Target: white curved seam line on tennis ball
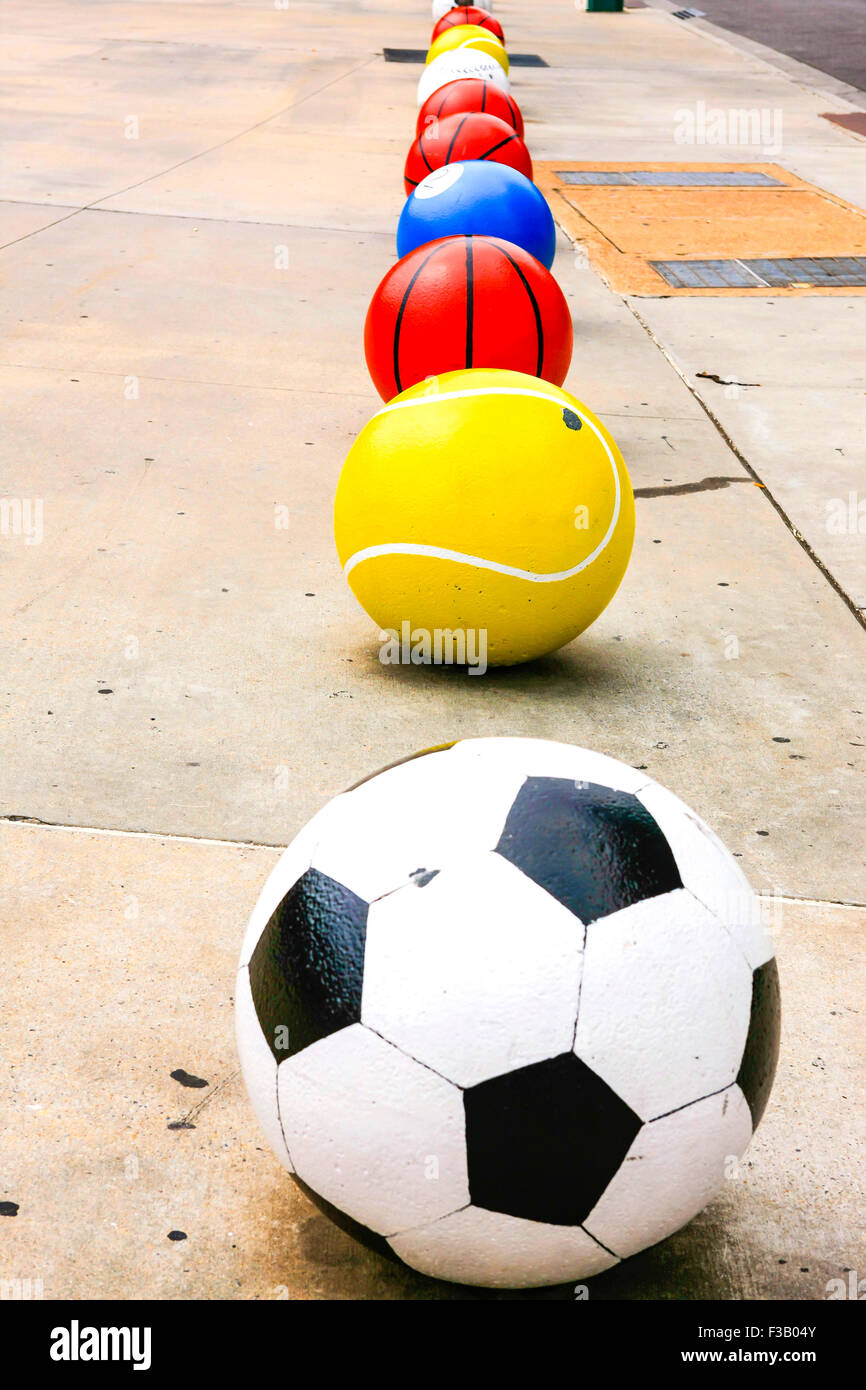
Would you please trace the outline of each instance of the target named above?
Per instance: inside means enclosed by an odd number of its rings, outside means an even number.
[[[521,388],[509,387],[479,387],[447,392],[435,392],[403,401],[395,401],[386,405],[371,418],[371,421],[394,411],[456,399],[495,395],[533,398],[548,401],[574,413],[601,438],[595,426],[568,400],[553,396],[548,393]]]
[[[347,577],[352,570],[363,561],[387,555],[413,555],[452,561],[537,583],[552,583],[566,580],[577,575],[594,561],[607,545],[613,530],[613,525],[607,535],[595,551],[572,569],[554,573],[543,574],[510,566],[452,550],[415,543],[393,543],[374,546],[355,553],[345,564],[344,573]]]
[[[362,549],[351,556],[344,566],[344,576],[365,560],[391,554],[415,555],[450,560],[537,583],[548,583],[564,581],[579,574],[596,560],[607,547],[615,531],[621,508],[621,487],[618,469],[607,443],[598,428],[571,405],[557,397],[531,390],[501,387],[497,388],[476,388],[419,398],[386,406],[373,419],[392,411],[430,402],[493,394],[531,397],[548,401],[573,412],[591,429],[600,442],[611,465],[614,477],[615,499],[611,522],[605,535],[594,551],[576,566],[566,571],[544,574],[521,569],[448,549],[413,543],[388,543]]]

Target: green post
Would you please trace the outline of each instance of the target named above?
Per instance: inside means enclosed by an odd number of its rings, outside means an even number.
[[[586,0],[586,10],[589,12],[623,12],[623,0]]]

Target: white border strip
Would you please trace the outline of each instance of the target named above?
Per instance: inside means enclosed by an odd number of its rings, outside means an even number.
[[[365,561],[387,555],[414,555],[451,561],[536,583],[553,583],[565,581],[577,575],[594,562],[607,547],[614,533],[621,511],[622,491],[618,468],[608,444],[598,428],[568,401],[544,392],[512,387],[480,387],[450,392],[435,393],[388,405],[371,418],[376,419],[398,410],[445,401],[491,395],[527,397],[547,401],[578,416],[582,424],[590,428],[601,444],[610,463],[614,479],[615,498],[612,518],[606,534],[593,552],[573,568],[558,572],[540,573],[502,564],[484,558],[430,545],[402,542],[386,543],[365,548],[354,553],[343,566],[346,578],[352,570]]]

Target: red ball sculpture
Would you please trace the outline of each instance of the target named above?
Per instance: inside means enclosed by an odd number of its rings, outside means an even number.
[[[414,142],[407,157],[404,172],[404,182],[407,195],[430,173],[447,164],[473,160],[487,160],[508,165],[531,180],[533,176],[532,162],[525,144],[509,124],[490,114],[470,112],[450,116],[431,124]]]
[[[442,17],[436,24],[432,32],[431,43],[435,41],[440,35],[456,25],[469,24],[486,28],[504,43],[505,39],[504,32],[501,25],[493,15],[479,6],[466,5],[452,10]]]
[[[420,136],[436,121],[450,115],[468,112],[481,112],[496,116],[512,126],[520,137],[524,138],[524,124],[521,112],[513,98],[491,83],[480,78],[463,78],[448,83],[433,93],[422,106],[418,116],[416,132]]]
[[[562,291],[549,271],[528,252],[509,242],[495,237],[463,235],[443,238],[416,248],[390,269],[375,292],[368,311],[365,328],[365,351],[368,368],[379,395],[386,401],[425,378],[454,370],[478,367],[511,369],[562,385],[569,368],[574,343],[571,314]]]

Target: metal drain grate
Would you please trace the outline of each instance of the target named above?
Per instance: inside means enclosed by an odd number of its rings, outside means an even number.
[[[700,17],[706,17],[706,12],[692,8],[685,8],[672,12],[674,17],[683,20],[687,20]]]
[[[385,62],[413,64],[424,64],[427,57],[427,50],[419,49],[402,49],[385,47],[383,51]],[[509,55],[509,62],[512,67],[548,68],[549,64],[540,55],[528,53],[514,53]]]
[[[804,257],[800,258],[765,258],[744,260],[734,259],[669,261],[650,261],[651,265],[672,288],[785,288],[804,285],[820,288],[834,288],[866,286],[866,257]]]
[[[639,170],[629,171],[580,170],[576,171],[556,171],[556,177],[565,185],[643,186],[674,187],[784,187],[781,181],[764,173],[755,171],[663,171]]]
[[[393,63],[424,63],[426,59],[426,53],[424,50],[408,49],[399,49],[386,47],[383,51],[385,61]]]
[[[540,55],[528,53],[514,53],[509,55],[510,66],[520,67],[546,68],[550,65]]]

